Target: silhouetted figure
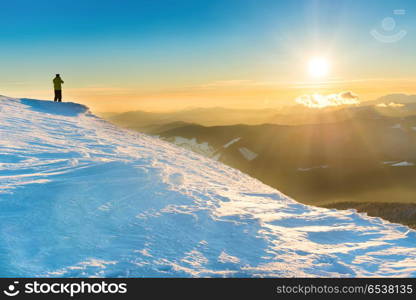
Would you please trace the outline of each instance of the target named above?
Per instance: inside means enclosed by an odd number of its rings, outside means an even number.
[[[62,83],[64,83],[65,82],[61,79],[60,74],[56,74],[56,77],[53,79],[54,89],[55,94],[54,101],[61,102],[62,100]]]

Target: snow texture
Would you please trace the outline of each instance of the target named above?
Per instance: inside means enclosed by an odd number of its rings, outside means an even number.
[[[0,97],[0,275],[7,277],[23,276],[78,277],[272,277],[319,276],[340,277],[363,276],[416,276],[416,232],[404,226],[391,223],[351,211],[332,210],[303,205],[250,177],[220,163],[153,137],[121,129],[93,115],[82,105]]]

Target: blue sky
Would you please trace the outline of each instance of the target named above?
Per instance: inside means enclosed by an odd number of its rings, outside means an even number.
[[[165,99],[176,93],[175,98],[207,99],[212,96],[223,101],[231,97],[234,103],[237,96],[246,90],[213,92],[198,96],[193,88],[217,82],[231,82],[233,86],[238,82],[276,82],[279,88],[270,93],[270,97],[277,98],[280,86],[287,82],[305,81],[304,62],[313,55],[330,56],[333,69],[330,80],[359,80],[381,78],[402,79],[415,77],[416,64],[414,59],[416,14],[416,1],[410,1],[343,0],[336,1],[218,0],[171,0],[125,1],[102,0],[43,1],[15,0],[2,3],[0,9],[1,58],[0,93],[25,96],[47,96],[50,88],[50,77],[57,72],[61,73],[66,81],[65,86],[70,95],[90,104],[102,96],[93,93],[101,88],[109,94],[106,101],[111,102],[108,97],[122,97],[139,104],[145,98]],[[397,29],[406,30],[408,34],[402,41],[392,44],[384,44],[377,41],[368,33],[371,29],[380,27],[381,20],[392,15],[397,23]],[[393,9],[406,9],[406,15],[394,16]],[[256,92],[247,91],[253,98]],[[274,90],[267,86],[267,91]]]

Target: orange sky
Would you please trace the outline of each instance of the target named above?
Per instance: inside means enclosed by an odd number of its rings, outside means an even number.
[[[386,94],[399,93],[416,94],[416,79],[378,79],[346,80],[291,82],[240,80],[225,80],[208,82],[203,84],[178,88],[162,89],[140,89],[121,87],[105,87],[95,86],[79,88],[72,88],[70,84],[64,87],[64,98],[68,101],[76,101],[87,105],[95,112],[118,112],[132,110],[147,110],[166,111],[194,107],[208,107],[217,106],[252,109],[274,107],[295,104],[295,99],[301,95],[318,93],[324,95],[338,93],[345,91],[351,91],[357,95],[361,101],[373,100]],[[52,94],[50,89],[29,90],[25,91],[19,90],[7,91],[7,95],[21,97],[27,94],[40,99],[51,99]]]

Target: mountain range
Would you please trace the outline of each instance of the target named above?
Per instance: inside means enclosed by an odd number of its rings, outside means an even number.
[[[416,97],[405,95],[390,95],[358,105],[323,109],[313,109],[302,106],[283,108],[279,111],[271,110],[247,111],[216,108],[192,110],[161,114],[148,114],[141,111],[142,118],[135,112],[118,115],[109,119],[115,123],[128,128],[153,134],[171,142],[222,162],[240,170],[278,189],[304,203],[333,208],[352,208],[396,222],[412,226],[416,226],[416,201],[414,197],[416,190],[414,184],[416,175]]]

